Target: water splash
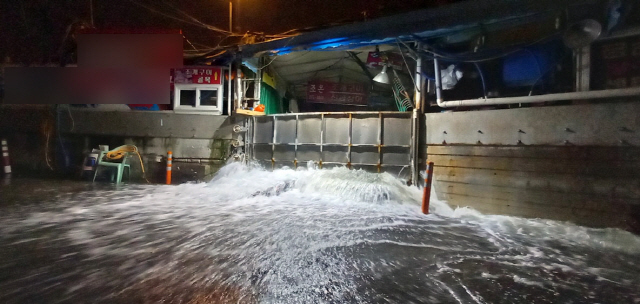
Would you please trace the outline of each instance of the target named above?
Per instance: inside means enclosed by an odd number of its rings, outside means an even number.
[[[64,193],[37,205],[18,208],[2,215],[0,265],[6,275],[0,281],[0,302],[22,303],[44,298],[71,303],[81,301],[99,302],[242,303],[347,303],[396,302],[402,303],[499,302],[520,303],[543,302],[632,302],[638,299],[640,238],[618,229],[591,229],[560,222],[483,215],[469,209],[453,209],[432,195],[431,215],[420,214],[421,192],[388,174],[373,174],[346,168],[266,171],[256,166],[233,163],[222,168],[210,183],[188,184],[173,186],[130,186],[123,189]]]

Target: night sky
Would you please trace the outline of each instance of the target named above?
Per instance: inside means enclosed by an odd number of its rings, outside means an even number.
[[[290,30],[349,22],[363,21],[367,18],[372,18],[399,13],[415,9],[432,7],[454,2],[453,0],[246,0],[233,0],[235,9],[234,24],[234,33],[257,32],[276,34]],[[4,62],[8,56],[12,62],[37,64],[57,62],[58,54],[67,30],[71,24],[82,22],[90,23],[90,0],[0,0],[0,57]],[[172,19],[161,14],[169,15],[184,20],[189,20],[180,10],[206,24],[228,30],[228,0],[93,0],[94,25],[98,29],[182,29],[185,36],[196,48],[201,49],[226,44],[233,39],[224,39],[226,35],[189,23]],[[193,48],[186,43],[184,48]]]

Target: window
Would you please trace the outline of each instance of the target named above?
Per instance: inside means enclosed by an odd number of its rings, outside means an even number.
[[[218,91],[217,89],[215,90],[200,90],[200,105],[203,106],[217,106],[218,102]]]
[[[180,102],[180,106],[188,106],[195,107],[196,105],[196,90],[192,90],[184,89],[185,90],[180,90],[180,94],[179,98]]]
[[[205,85],[183,84],[175,84],[174,101],[173,100],[174,110],[183,112],[187,111],[192,112],[196,111],[211,112],[217,114],[222,114],[222,85]]]

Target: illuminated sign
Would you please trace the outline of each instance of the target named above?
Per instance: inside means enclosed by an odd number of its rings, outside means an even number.
[[[222,78],[223,76],[221,67],[184,67],[186,68],[175,69],[173,72],[173,83],[178,84],[200,84],[217,85],[222,84]]]

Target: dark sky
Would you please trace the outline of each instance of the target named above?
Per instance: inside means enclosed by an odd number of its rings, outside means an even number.
[[[319,26],[335,23],[361,21],[366,17],[364,13],[370,18],[394,14],[420,8],[432,7],[456,1],[452,0],[234,0],[236,32],[254,31],[275,34],[292,29]],[[90,0],[0,0],[0,59],[10,56],[13,62],[23,62],[42,63],[56,60],[57,54],[69,25],[77,21],[90,22]],[[181,10],[203,22],[227,30],[229,0],[93,0],[94,23],[96,28],[182,29],[185,36],[199,48],[207,46],[216,46],[225,35],[191,24],[169,18],[160,14],[165,14],[187,20],[187,16],[181,14],[176,9]]]

